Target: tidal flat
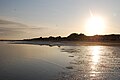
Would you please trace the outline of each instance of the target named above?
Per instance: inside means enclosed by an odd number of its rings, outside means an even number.
[[[65,46],[65,44],[64,45],[60,45],[61,43],[56,42],[59,46],[52,43],[52,41],[50,45],[44,45],[28,43],[24,42],[25,43],[20,42],[18,43],[4,42],[0,42],[0,80],[119,80],[120,76],[120,46],[115,46],[109,45],[111,46],[101,45],[69,45]],[[73,43],[77,43],[79,42],[75,42]],[[69,43],[65,42],[67,44]]]

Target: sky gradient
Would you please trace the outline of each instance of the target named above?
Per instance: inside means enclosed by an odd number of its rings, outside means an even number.
[[[74,32],[79,33],[83,33],[87,35],[90,35],[86,32],[85,27],[87,19],[91,16],[90,13],[91,10],[93,14],[96,15],[102,16],[105,20],[106,27],[103,33],[101,34],[107,34],[120,33],[120,9],[120,0],[0,0],[0,39],[19,39],[36,37],[43,36],[67,36],[71,33]]]

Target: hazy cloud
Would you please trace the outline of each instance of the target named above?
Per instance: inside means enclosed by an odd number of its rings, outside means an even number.
[[[38,32],[42,30],[44,28],[40,27],[30,26],[20,23],[11,21],[4,20],[0,20],[0,38],[16,38],[21,37],[21,38],[26,36],[30,36],[34,34],[36,33],[34,32]]]
[[[0,19],[0,25],[8,26],[6,25],[13,26],[19,26],[24,27],[28,27],[28,26],[24,24],[11,21],[3,20]]]

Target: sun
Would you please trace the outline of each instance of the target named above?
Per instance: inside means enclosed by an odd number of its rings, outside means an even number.
[[[105,22],[103,18],[99,16],[91,16],[88,20],[86,24],[86,31],[88,35],[92,35],[101,34],[104,32],[105,26]]]

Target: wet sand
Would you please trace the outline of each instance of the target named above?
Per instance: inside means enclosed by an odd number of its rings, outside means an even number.
[[[74,42],[70,41],[62,42],[43,42],[37,41],[39,42],[33,41],[14,41],[10,42],[7,42],[8,44],[1,43],[0,50],[1,51],[0,54],[1,55],[0,60],[1,65],[0,68],[0,80],[47,80],[119,80],[120,78],[120,52],[120,48],[119,43],[108,42],[104,43],[96,42]],[[58,48],[55,46],[62,46]],[[52,47],[50,46],[54,46],[56,47]],[[44,46],[41,45],[46,45]]]

